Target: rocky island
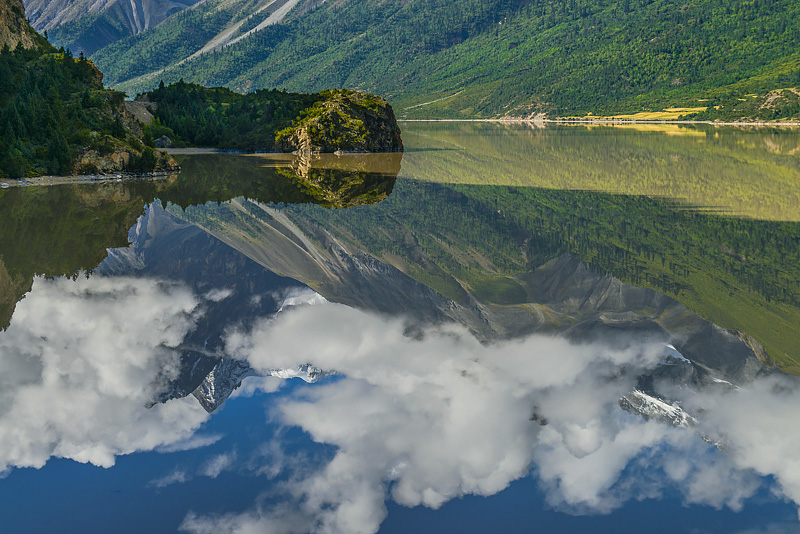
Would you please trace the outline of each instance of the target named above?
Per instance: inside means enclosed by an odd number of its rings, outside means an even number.
[[[349,152],[394,152],[404,150],[398,126],[391,106],[382,98],[364,93],[344,90],[338,91],[324,91],[319,95],[323,98],[306,111],[303,116],[291,126],[276,133],[276,141],[278,148],[285,152],[292,151],[303,153],[344,151]]]
[[[342,89],[309,94],[272,90],[262,90],[243,94],[221,87],[209,88],[180,81],[139,95],[132,104],[152,116],[145,126],[145,142],[157,146],[181,146],[202,147],[249,152],[297,152],[301,153],[366,152],[398,152],[404,150],[393,108],[383,98],[370,94]]]

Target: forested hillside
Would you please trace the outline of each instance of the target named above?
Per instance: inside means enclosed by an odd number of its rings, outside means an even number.
[[[124,110],[122,93],[106,90],[102,86],[102,74],[85,58],[73,58],[69,52],[18,48],[13,51],[0,50],[0,176],[15,178],[40,175],[65,175],[127,170],[150,171],[167,165],[165,157],[142,145],[138,138],[138,127]]]
[[[145,128],[145,142],[149,144],[154,140],[164,135],[179,145],[255,151],[266,151],[274,148],[276,131],[286,127],[304,110],[310,107],[322,97],[318,94],[301,94],[278,91],[258,91],[245,95],[223,88],[208,88],[180,81],[168,86],[162,86],[142,96],[142,101],[155,103],[153,110],[156,119]]]
[[[241,91],[276,87],[296,91],[314,91],[339,86],[376,92],[394,103],[400,117],[473,117],[526,116],[542,112],[552,116],[609,115],[678,108],[674,115],[720,118],[780,119],[800,115],[800,83],[800,4],[791,0],[346,0],[334,2],[300,1],[286,18],[230,45],[215,47],[212,42],[225,29],[234,27],[238,36],[272,14],[272,9],[242,11],[242,3],[210,0],[175,15],[156,28],[103,49],[92,57],[116,85],[130,92],[154,87],[162,79],[168,82],[182,78],[207,85],[224,85]]]
[[[64,175],[126,170],[149,171],[169,165],[166,157],[142,145],[138,138],[142,130],[127,113],[123,104],[124,94],[103,88],[101,72],[83,56],[76,58],[69,51],[57,50],[34,32],[25,19],[22,4],[14,0],[0,0],[0,13],[8,14],[0,27],[13,30],[0,51],[0,177],[18,178],[46,174]],[[19,43],[13,50],[7,45],[15,40]]]

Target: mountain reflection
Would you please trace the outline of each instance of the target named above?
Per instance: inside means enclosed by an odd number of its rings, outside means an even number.
[[[96,185],[60,185],[45,187],[17,187],[0,190],[0,298],[0,330],[8,326],[17,301],[30,289],[33,276],[75,276],[82,271],[91,271],[104,259],[108,248],[125,246],[128,231],[147,204],[158,198],[165,204],[174,203],[185,208],[213,201],[226,201],[240,196],[271,203],[311,203],[333,208],[364,205],[381,201],[390,194],[400,168],[401,153],[277,157],[204,154],[182,159],[183,170],[179,175],[162,180],[123,183],[107,182]]]
[[[301,428],[314,442],[335,447],[330,460],[306,465],[276,441],[243,465],[229,455],[203,467],[204,476],[215,478],[220,471],[242,469],[264,473],[287,480],[271,489],[274,504],[217,516],[189,512],[181,528],[189,532],[377,532],[386,515],[386,498],[406,506],[439,507],[460,495],[494,495],[519,478],[534,475],[552,507],[574,513],[609,512],[631,500],[679,491],[685,503],[738,509],[762,487],[797,503],[800,472],[792,454],[798,436],[784,424],[800,406],[797,379],[768,373],[734,384],[718,379],[704,381],[676,379],[675,367],[694,368],[657,336],[637,332],[575,343],[558,337],[536,335],[484,345],[462,326],[424,327],[409,337],[408,321],[318,300],[291,298],[278,311],[243,325],[231,317],[220,338],[219,354],[247,365],[255,375],[274,376],[277,369],[299,369],[308,364],[337,373],[338,378],[283,393],[277,389],[270,413],[283,426]],[[14,322],[1,339],[3,411],[0,415],[0,461],[8,467],[41,466],[53,455],[109,467],[119,455],[148,450],[177,451],[206,446],[221,438],[198,433],[208,416],[193,399],[178,399],[144,408],[166,383],[186,371],[180,360],[181,348],[203,314],[209,314],[220,293],[197,294],[184,283],[96,276],[86,280],[36,280],[31,294],[19,304]],[[649,403],[638,413],[622,410],[622,398],[636,392]],[[151,483],[158,488],[189,481],[191,475],[177,471]],[[677,411],[687,415],[681,422],[667,417]],[[267,392],[278,386],[264,383]]]
[[[311,159],[213,154],[184,156],[182,175],[159,182],[0,190],[0,211],[9,223],[0,228],[0,319],[7,328],[0,335],[0,485],[58,482],[50,459],[65,458],[102,467],[133,465],[138,477],[119,479],[127,499],[77,495],[73,498],[130,509],[135,486],[169,509],[169,521],[153,513],[146,529],[132,519],[129,531],[324,533],[379,532],[395,506],[441,508],[463,496],[494,496],[530,477],[550,508],[571,514],[617,514],[633,502],[652,499],[738,511],[764,502],[800,504],[800,465],[792,453],[800,436],[789,423],[800,406],[798,370],[800,226],[790,218],[737,218],[690,210],[674,199],[533,187],[529,184],[471,184],[469,169],[491,176],[491,140],[483,139],[464,173],[447,180],[451,152],[409,152],[405,159],[352,155]],[[792,140],[766,135],[740,141],[766,163],[771,152],[785,168]],[[537,130],[523,140],[492,133],[502,143],[531,143],[554,159],[558,153]],[[605,140],[583,147],[587,131],[564,150],[600,154]],[[71,531],[93,531],[92,513],[76,513]],[[467,142],[475,130],[445,129],[448,144]],[[412,135],[432,137],[437,129],[423,124]],[[711,154],[731,154],[727,138]],[[635,141],[615,141],[622,154]]]
[[[594,312],[640,312],[670,330],[669,324],[680,324],[678,308],[670,320],[660,308],[668,303],[655,295],[668,296],[714,324],[733,331],[757,358],[792,372],[798,371],[800,314],[800,225],[731,218],[680,210],[670,201],[584,192],[568,192],[526,188],[443,185],[401,179],[391,197],[374,207],[336,212],[308,206],[287,206],[283,209],[242,200],[199,210],[172,210],[179,217],[203,227],[274,272],[299,280],[333,301],[383,311],[403,309],[435,321],[447,317],[467,325],[483,339],[502,338],[538,331],[549,332],[580,329]],[[451,303],[426,306],[414,304],[415,298]],[[594,319],[610,325],[610,320],[594,315]],[[654,290],[636,292],[630,285]]]

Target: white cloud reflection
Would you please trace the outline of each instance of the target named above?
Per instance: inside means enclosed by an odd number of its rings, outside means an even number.
[[[216,478],[225,471],[226,471],[232,468],[236,460],[236,452],[231,452],[229,453],[224,453],[216,455],[207,461],[201,470],[201,475],[212,478]]]
[[[138,279],[92,277],[88,279],[35,280],[32,291],[18,304],[10,326],[0,337],[0,471],[15,467],[42,467],[50,457],[62,457],[106,467],[113,465],[117,455],[186,442],[207,416],[194,400],[184,399],[146,409],[145,404],[152,398],[154,378],[162,371],[176,368],[177,354],[169,348],[178,345],[193,324],[198,302],[189,290],[181,285]]]
[[[189,514],[181,527],[188,532],[375,533],[386,515],[385,498],[407,506],[423,505],[434,508],[465,494],[492,495],[533,470],[553,507],[573,513],[607,513],[631,499],[658,498],[667,486],[679,488],[686,502],[736,510],[764,484],[759,475],[774,475],[785,495],[800,503],[800,460],[792,452],[800,436],[784,427],[800,409],[800,394],[788,390],[780,394],[769,380],[724,396],[705,394],[691,399],[718,428],[710,428],[730,438],[726,455],[691,432],[622,412],[616,401],[633,388],[635,374],[657,363],[663,346],[634,338],[625,349],[600,343],[577,345],[561,339],[538,336],[485,347],[460,328],[426,332],[422,339],[408,338],[402,321],[369,315],[337,304],[297,307],[258,325],[250,332],[230,332],[226,347],[236,357],[246,359],[257,369],[289,368],[308,363],[344,374],[339,379],[302,388],[300,393],[284,398],[277,409],[281,422],[303,428],[314,441],[336,446],[334,458],[316,472],[293,478],[284,488],[295,504],[214,517]],[[531,420],[534,410],[549,421],[544,427]]]
[[[771,489],[781,497],[800,503],[800,458],[795,454],[800,432],[791,422],[800,410],[800,392],[795,379],[771,376],[732,391],[672,392],[701,417],[700,433],[726,437],[724,454],[700,439],[695,433],[628,414],[617,406],[619,397],[633,388],[636,374],[655,365],[661,356],[661,344],[634,338],[626,345],[574,344],[562,339],[540,336],[488,346],[479,344],[465,329],[453,326],[425,331],[423,336],[409,337],[403,321],[368,314],[304,294],[289,296],[285,308],[275,319],[258,321],[251,331],[230,331],[225,340],[230,356],[248,360],[255,369],[295,368],[305,363],[342,373],[335,379],[304,387],[276,401],[273,417],[288,426],[299,426],[316,442],[334,445],[336,453],[321,467],[282,451],[279,441],[266,442],[254,461],[229,453],[212,457],[196,474],[214,477],[241,464],[269,479],[290,499],[277,506],[256,502],[251,512],[211,517],[190,513],[181,527],[187,532],[373,533],[385,518],[387,497],[402,505],[437,507],[464,494],[492,495],[533,471],[554,508],[573,513],[606,513],[633,499],[658,498],[667,487],[679,489],[686,502],[737,510],[772,477]],[[42,466],[52,455],[109,467],[118,455],[147,450],[178,451],[214,444],[221,436],[195,434],[208,415],[190,397],[143,409],[153,394],[154,378],[165,371],[178,372],[176,346],[192,328],[200,311],[199,298],[183,285],[138,279],[94,277],[88,280],[35,280],[33,291],[19,304],[11,325],[0,339],[0,474],[13,467]],[[279,380],[248,378],[238,395],[276,391]],[[189,480],[187,472],[178,469],[151,483],[160,488]]]
[[[800,410],[800,391],[798,378],[784,375],[773,375],[756,381],[737,390],[714,394],[706,392],[687,398],[687,402],[705,410],[704,423],[712,432],[728,437],[725,446],[725,456],[736,468],[751,469],[761,475],[770,475],[775,477],[778,483],[778,489],[786,497],[795,503],[800,503],[800,457],[797,453],[797,445],[800,441],[800,426],[794,423]]]

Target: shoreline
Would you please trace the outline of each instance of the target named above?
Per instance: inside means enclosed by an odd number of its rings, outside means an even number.
[[[120,173],[100,175],[48,176],[40,176],[16,179],[8,178],[0,178],[0,189],[5,189],[13,187],[23,187],[46,186],[73,184],[91,184],[117,182],[128,182],[158,180],[163,180],[179,173],[175,169],[166,171],[159,171],[148,173]]]
[[[483,119],[397,119],[397,122],[488,122],[534,124],[540,125],[551,124],[578,125],[604,125],[609,126],[639,124],[664,124],[687,125],[729,126],[746,127],[781,127],[796,128],[800,127],[800,122],[770,122],[766,121],[760,122],[730,121],[724,122],[714,121],[680,120],[643,120],[621,119],[544,119],[538,118],[534,119],[494,118],[487,118]]]

